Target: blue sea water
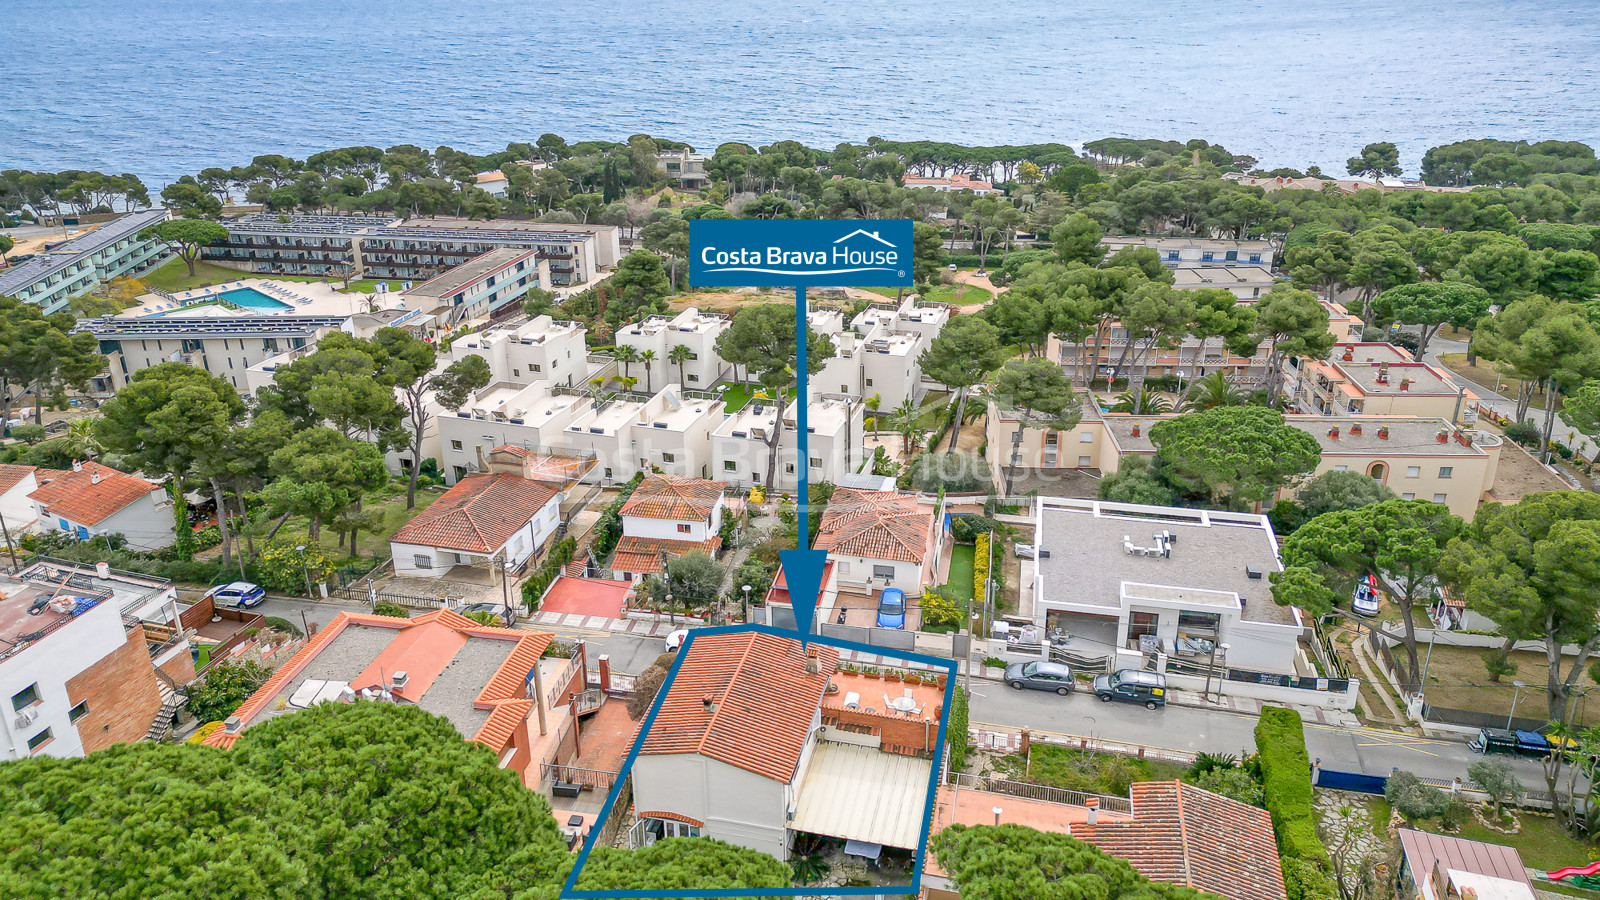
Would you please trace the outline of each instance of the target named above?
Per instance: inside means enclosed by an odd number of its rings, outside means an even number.
[[[878,136],[971,143],[1080,142],[1106,136],[1206,138],[1272,166],[1318,164],[1334,172],[1366,141],[1394,140],[1411,173],[1428,146],[1474,137],[1600,141],[1600,5],[1592,0],[993,0],[979,3],[938,0],[501,0],[0,0],[0,168],[84,168],[136,172],[155,185],[206,166],[243,164],[263,151],[297,156],[344,145],[411,143],[485,152],[553,130],[569,138],[622,138],[639,131],[711,147],[718,141],[796,138],[821,147]]]

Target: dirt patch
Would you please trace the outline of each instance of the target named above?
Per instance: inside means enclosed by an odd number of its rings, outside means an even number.
[[[1509,504],[1514,503],[1527,494],[1545,491],[1571,490],[1572,486],[1545,468],[1525,449],[1509,439],[1504,439],[1493,487],[1488,498]],[[1478,427],[1482,430],[1503,436],[1501,429],[1485,420],[1480,420]]]
[[[1497,392],[1509,398],[1517,398],[1522,386],[1522,381],[1504,372],[1500,364],[1480,358],[1478,366],[1468,366],[1465,353],[1439,354],[1439,360],[1451,371],[1476,386]],[[1533,408],[1544,409],[1547,403],[1543,389],[1535,389],[1530,405]]]

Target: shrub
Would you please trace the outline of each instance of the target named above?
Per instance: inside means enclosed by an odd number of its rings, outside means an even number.
[[[949,771],[958,772],[964,769],[969,740],[968,719],[968,699],[964,689],[957,685],[953,691],[951,708],[947,723],[945,739],[948,745]]]
[[[1384,795],[1393,808],[1410,820],[1416,821],[1430,819],[1443,814],[1453,798],[1438,788],[1422,783],[1415,774],[1405,771],[1397,771],[1388,778]]]
[[[965,616],[965,604],[951,596],[948,591],[925,588],[921,600],[922,625],[925,631],[948,631],[960,628]]]
[[[524,604],[530,614],[536,611],[546,590],[562,572],[565,566],[574,559],[576,551],[576,540],[568,536],[555,545],[541,564],[523,585],[521,590]]]
[[[297,544],[292,540],[277,540],[263,547],[256,562],[256,580],[265,587],[292,594],[297,594],[306,590],[308,581],[314,584],[328,581],[337,568],[318,543]]]
[[[303,633],[299,627],[293,624],[289,620],[279,617],[266,617],[265,622],[268,627],[296,638],[302,637]]]
[[[1332,875],[1315,862],[1284,856],[1281,860],[1282,871],[1288,900],[1341,900],[1338,886]]]
[[[992,518],[971,514],[962,514],[951,517],[951,534],[956,541],[962,543],[975,542],[979,535],[985,535],[991,531],[1006,533],[1007,527],[1002,523]]]
[[[374,606],[372,612],[376,615],[405,619],[410,618],[410,611],[406,608],[393,603],[381,602]]]
[[[919,491],[933,493],[943,488],[946,492],[967,493],[988,490],[990,485],[990,472],[987,465],[977,457],[962,453],[922,453],[914,460],[912,466],[912,484]],[[941,437],[946,429],[941,428]]]
[[[1265,804],[1263,787],[1247,772],[1240,768],[1215,768],[1196,775],[1185,776],[1185,780],[1197,787],[1225,796],[1240,802],[1263,808]]]
[[[973,596],[980,602],[984,601],[987,596],[986,589],[990,568],[990,537],[988,533],[984,533],[977,536],[975,544],[973,578]]]
[[[1305,746],[1303,727],[1299,714],[1286,708],[1267,706],[1262,709],[1255,732],[1263,778],[1264,802],[1273,822],[1282,855],[1312,862],[1319,866],[1326,865],[1327,853],[1317,833],[1310,773],[1310,762]]]
[[[254,660],[248,660],[242,663],[222,662],[213,667],[205,677],[188,687],[187,710],[197,719],[208,722],[225,720],[264,683],[271,677],[272,671]]]
[[[196,551],[209,549],[217,546],[222,542],[220,527],[213,525],[194,532],[195,547]]]
[[[1524,419],[1518,422],[1506,425],[1504,431],[1506,437],[1524,446],[1536,446],[1539,440],[1539,428],[1531,419]]]
[[[9,433],[11,437],[31,446],[41,443],[46,438],[46,430],[42,425],[25,424],[11,427]]]

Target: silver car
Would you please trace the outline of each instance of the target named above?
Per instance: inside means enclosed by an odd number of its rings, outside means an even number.
[[[1070,667],[1061,663],[1042,661],[1033,661],[1025,663],[1015,663],[1007,666],[1004,675],[1004,681],[1011,688],[1017,690],[1030,689],[1052,691],[1064,696],[1072,693],[1076,689]]]

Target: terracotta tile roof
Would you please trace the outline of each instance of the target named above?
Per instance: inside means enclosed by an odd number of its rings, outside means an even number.
[[[794,775],[825,688],[838,663],[838,650],[813,643],[808,650],[818,653],[820,671],[808,674],[800,641],[757,632],[737,632],[702,636],[692,641],[640,751],[647,754],[696,753],[786,784]],[[714,709],[708,710],[704,698],[712,698]]]
[[[921,563],[926,552],[929,533],[933,523],[933,511],[920,506],[915,496],[893,492],[841,489],[835,491],[824,514],[814,548],[844,555]]]
[[[708,522],[726,487],[727,482],[668,475],[652,475],[645,478],[635,489],[620,511],[620,515],[648,518]]]
[[[397,634],[373,664],[350,681],[357,690],[377,682],[368,678],[380,665],[386,666],[385,677],[397,670],[408,671],[408,686],[395,692],[404,700],[416,702],[471,638],[516,641],[516,646],[475,698],[473,707],[492,711],[472,739],[497,751],[503,750],[518,724],[526,719],[533,707],[526,695],[525,680],[553,639],[551,635],[482,625],[451,610],[439,610],[409,619],[343,612],[322,629],[235,712],[242,724],[241,731],[260,715],[291,682],[347,628],[353,625],[393,630]],[[203,743],[229,749],[241,736],[218,729]]]
[[[35,473],[36,467],[24,465],[5,464],[0,466],[0,494],[4,494],[26,479],[28,475]]]
[[[398,531],[392,538],[393,542],[485,554],[494,553],[558,494],[549,484],[512,475],[479,474],[463,479]]]
[[[137,476],[127,474],[89,460],[77,470],[66,470],[52,476],[47,484],[43,484],[27,496],[46,507],[49,513],[82,525],[95,525],[150,493],[162,490],[160,486]]]
[[[704,822],[676,813],[664,811],[642,811],[635,813],[634,818],[639,819],[652,818],[678,821],[697,827],[704,828]]]
[[[662,553],[671,558],[698,551],[714,557],[722,542],[721,536],[715,536],[705,541],[680,541],[632,536],[623,536],[618,542],[610,567],[616,571],[646,574],[663,572]]]
[[[1271,819],[1265,811],[1177,781],[1136,783],[1130,788],[1134,821],[1070,826],[1070,834],[1126,861],[1152,880],[1189,886],[1234,900],[1284,900],[1286,893]]]

